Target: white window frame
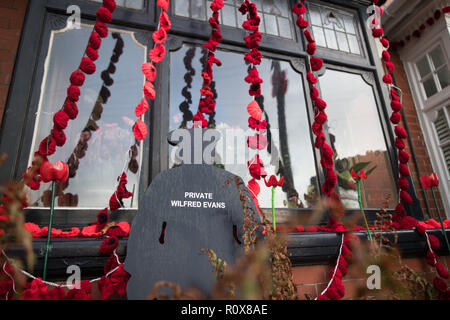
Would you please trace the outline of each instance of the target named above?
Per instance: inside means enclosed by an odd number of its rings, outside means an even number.
[[[433,170],[437,173],[440,179],[439,189],[447,218],[450,218],[450,175],[446,165],[437,134],[435,130],[434,123],[438,115],[438,111],[450,104],[450,85],[435,94],[427,98],[422,84],[420,80],[421,78],[416,64],[424,55],[429,53],[438,46],[441,46],[447,65],[450,71],[450,15],[446,14],[444,18],[438,19],[433,26],[427,26],[427,29],[422,33],[420,38],[414,38],[403,48],[399,52],[403,62],[419,121],[420,126],[423,132],[426,147],[429,155]],[[422,172],[423,175],[429,172]],[[441,89],[439,83],[438,90]]]

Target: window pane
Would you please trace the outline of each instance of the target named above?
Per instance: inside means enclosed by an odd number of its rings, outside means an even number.
[[[440,46],[437,46],[432,52],[431,50],[430,56],[434,66],[435,70],[439,68],[441,66],[446,63],[445,60],[442,50]]]
[[[423,58],[418,61],[416,65],[417,65],[418,71],[419,69],[420,78],[423,78],[431,72],[431,69],[426,56],[423,57]]]
[[[206,11],[205,4],[204,0],[191,0],[191,17],[195,19],[204,20],[206,20]]]
[[[397,202],[396,185],[394,181],[386,145],[380,122],[372,87],[365,83],[361,76],[344,72],[327,69],[320,81],[324,99],[328,104],[327,110],[328,118],[327,123],[331,139],[330,145],[335,152],[336,160],[336,168],[338,175],[338,188],[345,206],[351,208],[359,208],[355,185],[350,178],[351,169],[356,167],[356,172],[363,168],[366,172],[375,166],[374,170],[367,179],[362,181],[363,206],[367,208],[378,208],[383,205],[386,195],[390,193],[390,208],[394,207]],[[351,86],[341,85],[350,82]]]
[[[341,32],[336,32],[337,40],[339,46],[339,50],[346,52],[350,52],[349,47],[347,40],[347,38],[345,34]]]
[[[235,27],[237,26],[236,23],[236,16],[235,9],[234,7],[225,5],[222,10],[223,20],[224,25]]]
[[[182,1],[179,0],[175,1],[175,14],[179,16],[188,17],[189,17],[189,1]]]
[[[144,0],[116,0],[116,2],[117,6],[122,7],[133,9],[143,9],[144,4]],[[103,3],[103,0],[89,0],[92,1],[100,3]]]
[[[450,74],[449,70],[447,66],[446,66],[437,72],[437,73],[440,84],[442,89],[446,88],[450,83]]]
[[[268,122],[274,143],[271,147],[271,153],[266,150],[259,152],[269,175],[274,174],[282,170],[286,180],[284,189],[276,188],[275,207],[282,207],[293,206],[293,202],[287,202],[290,197],[297,196],[304,207],[312,206],[317,193],[316,176],[310,132],[302,83],[300,75],[292,70],[289,63],[277,60],[263,59],[262,63],[258,68],[260,77],[264,80],[261,88],[264,95],[264,117]],[[248,135],[248,114],[245,108],[252,99],[248,94],[248,86],[243,80],[247,73],[247,67],[243,60],[243,55],[235,53],[218,50],[215,55],[222,61],[223,66],[214,69],[214,79],[217,90],[215,128],[221,131],[224,145],[228,148],[230,144],[225,138],[227,129],[242,130]],[[190,47],[186,45],[181,50],[171,53],[170,98],[170,126],[171,130],[179,128],[186,110],[186,103],[180,111],[180,104],[187,102],[182,94],[185,84],[184,75],[188,69],[183,63]],[[200,48],[197,48],[192,61],[192,67],[196,70],[190,91],[192,95],[192,103],[188,104],[190,112],[196,114],[200,97],[199,93],[202,83],[201,73],[202,67],[199,61],[202,54]],[[248,183],[250,177],[246,163],[240,163],[233,155],[234,162],[228,163],[224,148],[216,148],[218,162],[224,164],[225,169],[240,176]],[[265,208],[271,207],[271,190],[261,183],[260,205]],[[173,153],[174,148],[170,148],[169,167],[178,162]],[[271,161],[271,156],[279,154],[279,161]],[[238,149],[245,153],[245,148],[238,145]],[[252,157],[254,151],[250,151],[248,159]],[[191,127],[193,122],[189,122],[187,126]]]
[[[352,17],[345,15],[343,15],[344,22],[345,28],[347,33],[353,34],[357,34],[356,33],[354,25],[354,21]]]
[[[324,34],[323,29],[319,27],[314,26],[312,27],[314,38],[318,46],[326,47],[326,43]]]
[[[356,37],[357,36],[351,35],[347,35],[349,43],[349,45],[351,53],[358,54],[360,54],[360,49],[358,41]]]
[[[436,84],[433,77],[430,77],[430,78],[424,81],[423,84],[424,89],[427,97],[430,97],[436,93],[437,93],[437,89]]]
[[[310,6],[309,14],[310,16],[311,22],[313,25],[322,26],[322,23],[319,8],[318,8],[314,6]]]
[[[266,33],[272,35],[278,35],[278,30],[276,18],[275,16],[268,14],[264,14],[265,24],[266,29]]]
[[[290,24],[289,20],[285,18],[278,17],[278,23],[280,30],[280,36],[283,37],[288,38],[292,38]]]
[[[338,47],[334,31],[326,28],[324,28],[325,35],[328,48],[337,50],[338,48]]]
[[[65,145],[57,150],[49,159],[52,163],[61,160],[69,163],[69,167],[74,167],[67,183],[58,185],[56,203],[57,207],[90,207],[103,208],[108,205],[109,198],[114,191],[117,176],[121,174],[127,157],[127,151],[135,141],[132,130],[134,116],[134,106],[138,104],[142,96],[143,78],[139,70],[146,57],[146,48],[136,42],[131,32],[118,32],[111,29],[108,38],[103,40],[99,53],[100,58],[96,61],[97,73],[87,77],[81,90],[82,94],[78,103],[79,112],[76,121],[71,121],[65,132],[67,139]],[[79,64],[87,41],[93,26],[83,26],[80,30],[53,31],[43,82],[36,132],[33,141],[31,157],[41,141],[49,134],[53,124],[53,114],[59,110],[64,103],[70,75]],[[41,185],[41,190],[32,192],[33,206],[50,206],[50,183]],[[128,172],[128,190],[137,192],[138,175]],[[118,61],[111,61],[115,47],[123,42],[123,48]],[[102,80],[102,71],[109,69],[106,73],[112,80],[108,87]],[[125,205],[129,207],[132,199],[125,199]],[[133,201],[133,207],[137,206],[137,197]]]

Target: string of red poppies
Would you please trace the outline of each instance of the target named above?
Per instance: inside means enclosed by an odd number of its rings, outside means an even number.
[[[193,117],[194,127],[199,126],[206,129],[208,126],[208,121],[204,114],[210,115],[215,112],[216,103],[214,100],[214,94],[211,89],[211,84],[213,80],[213,66],[214,64],[220,67],[222,64],[220,60],[215,57],[215,53],[219,44],[221,43],[223,37],[222,36],[220,28],[219,19],[220,11],[224,6],[223,0],[215,0],[211,3],[210,7],[213,13],[209,19],[209,23],[211,27],[211,33],[208,42],[203,45],[204,48],[208,49],[208,56],[206,61],[205,72],[202,72],[203,83],[200,91],[201,97],[200,99],[197,113]]]
[[[306,51],[309,56],[309,70],[306,77],[310,87],[310,96],[315,108],[315,112],[314,121],[311,129],[316,137],[314,144],[315,148],[319,149],[321,154],[321,166],[324,171],[325,179],[322,186],[322,191],[325,196],[340,203],[340,196],[334,191],[337,184],[337,177],[334,168],[334,153],[331,147],[326,142],[326,138],[323,129],[324,124],[327,120],[327,115],[325,111],[327,104],[324,100],[319,97],[319,92],[315,85],[319,81],[313,73],[322,69],[323,65],[323,60],[319,57],[314,56],[316,52],[316,43],[308,29],[309,22],[302,16],[307,13],[307,9],[303,3],[306,0],[302,0],[293,6],[292,12],[298,16],[296,24],[301,30],[307,42],[307,47]],[[336,230],[342,228],[342,224],[337,216],[330,215],[329,221],[326,227]]]
[[[426,21],[420,24],[419,28],[413,31],[408,33],[403,40],[398,41],[390,43],[393,49],[402,48],[410,41],[414,38],[420,39],[419,38],[421,37],[421,33],[424,32],[428,25],[428,27],[429,27],[433,26],[435,22],[439,20],[442,16],[442,14],[450,13],[450,6],[446,6],[440,10],[439,9],[434,12],[433,16],[429,17]]]
[[[38,151],[34,153],[34,157],[32,164],[22,176],[26,184],[33,190],[39,190],[40,186],[39,168],[41,163],[47,161],[47,157],[55,153],[57,147],[62,147],[66,141],[66,137],[64,131],[67,128],[69,120],[76,120],[78,113],[78,108],[76,104],[79,100],[81,93],[80,87],[82,87],[85,81],[86,75],[92,75],[96,70],[95,62],[99,57],[98,51],[101,46],[102,38],[106,38],[108,34],[108,28],[106,24],[112,21],[112,14],[117,6],[115,0],[104,0],[103,5],[96,13],[96,24],[95,24],[79,66],[77,70],[72,73],[70,77],[70,85],[67,89],[67,95],[64,103],[62,107],[53,117],[53,128],[49,136],[43,139],[39,145]]]
[[[435,288],[439,294],[439,299],[444,300],[450,300],[450,289],[444,279],[449,279],[449,273],[447,269],[439,262],[437,254],[435,253],[439,248],[440,244],[438,238],[432,235],[428,235],[425,230],[423,233],[426,237],[427,248],[428,248],[426,256],[426,262],[435,269],[436,275],[433,280],[433,284]],[[421,233],[419,229],[416,230]]]
[[[125,272],[123,264],[117,254],[115,250],[113,250],[111,257],[104,266],[104,276],[91,280],[84,280],[79,282],[78,286],[66,285],[60,285],[52,282],[44,281],[40,278],[36,277],[29,273],[14,265],[12,260],[3,252],[2,253],[6,259],[0,271],[0,275],[5,276],[10,279],[0,282],[0,296],[5,297],[5,300],[11,300],[17,292],[14,277],[17,271],[33,281],[26,284],[24,290],[20,295],[21,300],[92,300],[92,284],[97,282],[102,301],[108,299],[115,293],[121,295],[125,295],[129,275]]]

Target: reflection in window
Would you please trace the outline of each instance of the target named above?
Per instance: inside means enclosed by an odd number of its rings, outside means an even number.
[[[429,52],[416,62],[419,78],[425,92],[426,97],[428,98],[441,91],[450,85],[450,76],[449,65],[446,61],[443,50],[441,46],[437,46]]]
[[[344,52],[361,55],[359,36],[355,24],[355,17],[348,13],[327,7],[308,3],[308,13],[312,31],[317,45],[323,47]]]
[[[136,42],[132,33],[110,29],[108,38],[104,39],[99,50],[99,58],[96,62],[97,72],[87,77],[82,87],[80,100],[77,104],[79,112],[76,120],[70,122],[65,132],[67,140],[64,146],[60,148],[48,159],[52,162],[61,160],[68,162],[70,169],[68,182],[58,185],[56,205],[60,207],[104,207],[108,205],[109,198],[114,190],[117,176],[122,172],[128,156],[127,151],[135,142],[132,130],[134,115],[133,106],[137,104],[142,96],[143,79],[139,70],[146,57],[146,48]],[[93,27],[84,25],[79,29],[53,31],[50,40],[49,52],[47,56],[32,150],[36,150],[40,141],[49,134],[53,124],[53,116],[61,107],[65,99],[70,75],[79,65],[87,40]],[[50,183],[42,184],[39,191],[33,192],[33,206],[48,206],[50,202]],[[138,169],[140,163],[135,163],[135,167],[127,173],[129,191],[137,191],[138,175],[132,173]],[[125,200],[125,207],[136,207],[138,198]]]
[[[261,19],[260,32],[285,38],[292,39],[293,27],[288,2],[287,0],[254,0],[253,2],[257,5]],[[207,0],[176,0],[174,7],[175,15],[205,21],[207,16],[210,17],[211,13],[210,6],[213,1]],[[242,24],[247,18],[239,12],[238,9],[243,1],[241,0],[228,0],[224,2],[224,6],[221,11],[219,20],[221,24],[228,26],[242,28]]]
[[[276,60],[264,59],[258,68],[259,74],[264,81],[262,85],[263,98],[258,101],[264,112],[263,118],[268,121],[268,134],[272,135],[274,143],[259,154],[269,175],[278,174],[285,177],[284,189],[277,188],[275,206],[279,208],[288,207],[312,207],[318,193],[314,159],[302,82],[300,75],[293,71],[289,63]],[[248,135],[254,135],[248,131],[248,115],[246,108],[251,99],[248,93],[248,86],[243,80],[247,74],[247,68],[241,54],[217,50],[216,57],[222,61],[222,67],[215,68],[214,74],[216,97],[216,106],[214,118],[214,127],[221,132],[222,140],[226,134],[244,131]],[[205,53],[202,48],[185,45],[181,49],[171,54],[170,97],[170,131],[185,126],[192,127],[192,114],[197,112],[202,82],[201,74]],[[223,166],[229,171],[243,178],[246,183],[251,179],[246,163],[239,163],[236,155],[245,152],[246,143],[230,142],[227,135],[223,142],[225,146],[216,151],[215,164]],[[261,182],[261,192],[259,199],[261,207],[271,207],[271,190]],[[175,154],[175,148],[171,147],[169,153],[169,168],[180,163]],[[227,161],[230,154],[226,154],[227,150],[231,150],[234,161]],[[245,158],[250,159],[253,153]]]
[[[391,195],[389,204],[392,209],[397,202],[397,192],[391,168],[391,164],[382,130],[372,87],[364,82],[363,78],[359,75],[327,69],[325,73],[320,79],[320,85],[324,99],[328,105],[327,109],[328,121],[326,125],[330,134],[331,144],[336,157],[335,161],[338,178],[338,189],[345,207],[358,208],[358,200],[356,186],[352,180],[350,174],[352,167],[357,174],[362,168],[366,172],[372,170],[367,180],[362,181],[361,186],[363,206],[367,208],[378,208],[383,206],[387,195]],[[343,86],[342,83],[351,83],[351,86]]]
[[[144,0],[115,0],[117,5],[117,6],[132,9],[143,9],[144,5]],[[102,3],[103,3],[103,0],[89,0],[92,1]]]
[[[450,175],[450,105],[438,111],[436,120],[433,122],[436,132],[442,154],[449,173]]]

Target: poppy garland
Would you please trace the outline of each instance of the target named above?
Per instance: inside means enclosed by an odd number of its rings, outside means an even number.
[[[86,75],[92,75],[96,70],[95,62],[99,57],[98,52],[102,42],[102,38],[106,38],[108,34],[108,28],[106,24],[112,21],[112,14],[117,6],[115,0],[103,0],[103,6],[96,12],[96,24],[95,24],[79,66],[70,76],[70,84],[67,89],[67,93],[65,101],[61,109],[53,116],[53,128],[49,136],[44,138],[39,145],[39,150],[35,152],[32,164],[22,176],[25,184],[33,190],[39,190],[41,180],[39,176],[39,169],[41,164],[51,155],[56,151],[56,147],[62,147],[66,141],[66,137],[64,131],[67,128],[69,120],[76,120],[78,113],[78,108],[76,103],[79,101],[81,93],[80,87],[85,83]]]
[[[214,92],[212,91],[211,84],[213,80],[213,68],[214,64],[220,67],[222,64],[220,60],[215,57],[215,53],[219,44],[222,42],[222,36],[220,28],[219,19],[220,11],[224,6],[223,0],[215,0],[211,3],[210,8],[213,13],[209,20],[211,28],[211,33],[208,42],[202,46],[208,50],[205,70],[202,74],[203,82],[202,87],[200,90],[201,97],[200,99],[197,113],[194,115],[192,120],[194,124],[193,127],[198,126],[204,128],[208,128],[208,121],[204,115],[212,115],[215,111],[216,103],[214,99]]]
[[[137,120],[133,127],[133,132],[136,139],[140,141],[144,140],[148,133],[148,128],[142,118],[149,108],[149,104],[147,99],[152,100],[156,99],[156,92],[154,82],[156,80],[157,72],[155,64],[161,63],[164,59],[166,54],[166,49],[164,45],[167,39],[167,33],[171,27],[171,22],[167,13],[169,6],[169,0],[160,0],[156,3],[161,9],[159,20],[159,25],[157,30],[153,32],[152,37],[155,46],[149,52],[149,58],[150,62],[144,63],[141,68],[146,80],[143,89],[144,96],[139,104],[135,108],[135,114],[138,119]]]

